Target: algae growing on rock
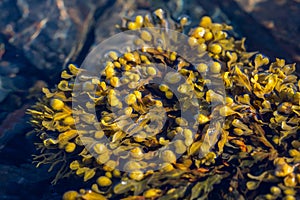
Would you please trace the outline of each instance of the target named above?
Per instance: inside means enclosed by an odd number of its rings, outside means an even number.
[[[169,18],[163,10],[159,9],[152,13],[124,19],[123,24],[119,26],[120,30],[133,34],[135,48],[125,46],[124,54],[115,49],[107,52],[97,65],[103,64],[104,70],[91,71],[71,65],[61,73],[61,80],[54,89],[43,88],[44,97],[27,112],[32,115],[31,122],[35,127],[40,142],[36,144],[41,153],[33,158],[39,164],[50,164],[50,170],[58,166],[59,169],[53,183],[64,177],[73,176],[82,177],[82,190],[65,192],[63,199],[227,199],[299,199],[300,173],[300,142],[299,138],[300,92],[300,80],[294,73],[296,65],[287,63],[282,59],[277,59],[273,62],[260,54],[247,51],[244,45],[244,39],[238,40],[231,36],[232,27],[225,24],[213,23],[209,17],[203,17],[197,27],[189,29],[185,26],[189,20],[182,18],[178,23]],[[179,40],[185,40],[187,45],[178,48]],[[177,33],[188,33],[184,37]],[[163,109],[166,115],[160,114]]]

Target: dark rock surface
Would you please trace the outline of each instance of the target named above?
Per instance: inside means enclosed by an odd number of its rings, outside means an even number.
[[[62,67],[69,61],[73,61],[79,53],[86,39],[87,33],[94,22],[93,19],[94,14],[97,8],[105,5],[108,1],[102,0],[98,1],[94,0],[84,0],[86,1],[76,0],[67,1],[59,0],[47,0],[43,1],[35,0],[4,0],[0,5],[0,9],[5,11],[0,14],[1,18],[0,26],[1,28],[0,32],[5,35],[9,43],[23,52],[25,56],[31,64],[47,73],[57,73],[55,69]]]
[[[295,62],[300,63],[300,16],[299,18],[300,10],[300,1],[298,0],[240,0],[236,0],[240,7],[250,15],[258,23],[270,32],[272,36],[275,40],[280,46],[282,52],[286,52],[291,60],[291,61]]]

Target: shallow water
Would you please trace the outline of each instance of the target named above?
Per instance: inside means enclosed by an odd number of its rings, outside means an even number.
[[[98,43],[116,32],[114,25],[121,22],[120,17],[125,16],[130,11],[140,12],[161,7],[171,10],[172,17],[176,19],[185,14],[189,16],[191,21],[191,26],[196,25],[201,15],[210,15],[217,22],[225,22],[234,26],[236,37],[247,37],[246,44],[250,51],[259,50],[270,58],[281,57],[285,58],[290,62],[300,62],[300,28],[295,27],[299,22],[299,17],[292,17],[300,12],[298,1],[292,1],[281,4],[271,1],[256,4],[252,10],[248,9],[247,4],[237,0],[216,1],[184,1],[180,0],[174,1],[164,1],[159,3],[150,1],[99,1],[91,0],[81,1],[47,0],[43,1],[11,0],[0,1],[0,119],[1,123],[0,130],[0,199],[61,199],[62,194],[69,189],[79,189],[80,185],[74,184],[79,179],[63,180],[53,187],[50,183],[55,173],[47,173],[47,166],[36,169],[32,162],[31,155],[37,153],[33,144],[35,140],[33,129],[28,123],[30,117],[24,113],[26,108],[34,104],[37,98],[41,97],[41,88],[47,85],[51,88],[58,82],[60,72],[69,63],[80,65],[91,48]],[[267,9],[277,10],[280,6],[280,11],[270,17],[270,12],[262,12]],[[286,37],[292,37],[292,41]]]

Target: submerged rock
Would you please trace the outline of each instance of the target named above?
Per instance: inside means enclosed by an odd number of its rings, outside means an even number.
[[[45,73],[58,71],[67,63],[70,61],[74,61],[80,52],[86,40],[87,34],[94,22],[93,19],[96,9],[104,5],[109,2],[105,0],[98,1],[92,0],[81,1],[77,0],[73,1],[55,0],[36,1],[32,0],[5,0],[0,3],[0,9],[4,11],[0,15],[0,32],[5,35],[10,44],[23,51],[24,55],[36,68],[45,70]]]

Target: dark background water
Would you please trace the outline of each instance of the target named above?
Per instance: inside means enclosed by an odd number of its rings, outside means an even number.
[[[31,155],[37,153],[33,144],[35,139],[32,127],[28,124],[29,116],[25,114],[25,110],[41,96],[41,88],[45,86],[52,87],[58,82],[61,70],[70,62],[80,65],[91,48],[96,44],[117,32],[114,25],[121,23],[121,17],[133,12],[144,10],[152,11],[160,7],[171,11],[172,18],[176,19],[183,14],[190,16],[191,20],[191,26],[197,24],[201,16],[209,15],[217,22],[224,22],[233,26],[237,37],[247,37],[246,44],[249,51],[259,51],[273,60],[277,57],[284,58],[289,62],[297,62],[299,73],[300,56],[300,5],[299,0],[194,0],[187,1],[179,0],[166,1],[118,0],[69,0],[0,0],[0,129],[0,199],[60,199],[64,191],[81,187],[77,178],[62,180],[55,186],[50,184],[55,172],[51,173],[47,172],[47,166],[36,169],[32,162]]]

